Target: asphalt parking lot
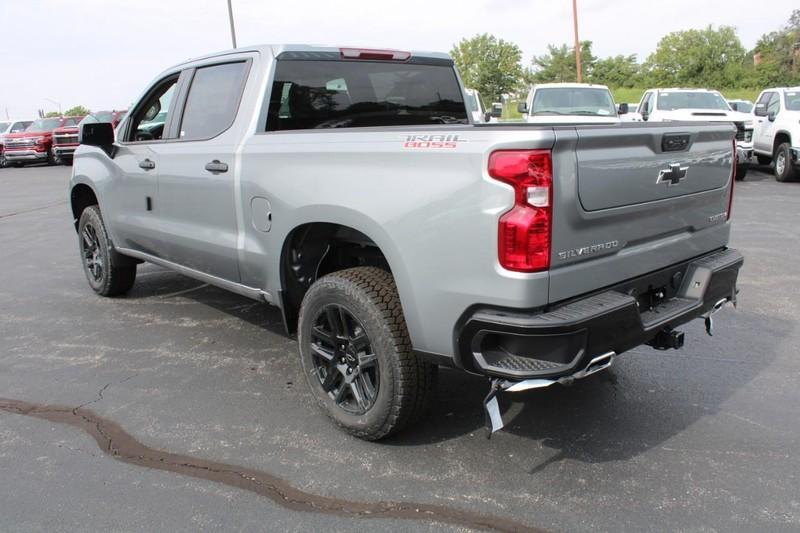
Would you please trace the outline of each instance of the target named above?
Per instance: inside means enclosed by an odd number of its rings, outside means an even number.
[[[714,338],[707,337],[699,320],[687,327],[685,349],[661,353],[643,347],[623,355],[611,369],[568,388],[559,387],[503,398],[508,428],[486,441],[481,401],[488,387],[486,380],[442,369],[437,404],[427,423],[390,441],[369,444],[344,435],[314,408],[303,381],[295,342],[284,336],[278,311],[151,265],[140,266],[136,286],[126,298],[102,299],[91,292],[81,271],[67,200],[68,167],[0,168],[0,479],[0,529],[17,531],[402,530],[540,529],[550,531],[797,531],[800,527],[800,330],[800,276],[798,272],[800,183],[777,184],[770,175],[756,170],[736,186],[732,245],[745,254],[738,311],[728,308],[717,316]]]

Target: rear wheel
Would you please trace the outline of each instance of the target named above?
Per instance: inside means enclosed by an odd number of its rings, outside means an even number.
[[[749,168],[749,164],[743,164],[741,165],[737,165],[736,170],[736,180],[738,181],[742,181],[744,180]]]
[[[303,369],[311,391],[322,410],[337,424],[352,435],[367,440],[376,440],[389,436],[417,421],[426,413],[434,395],[437,373],[436,366],[423,360],[413,352],[395,283],[390,273],[374,267],[359,267],[333,273],[316,281],[305,295],[300,310],[298,339]]]
[[[781,182],[794,181],[797,177],[797,171],[792,163],[790,147],[789,143],[781,143],[776,149],[774,157],[774,173],[776,180]]]
[[[78,230],[79,238],[79,248],[81,255],[83,267],[89,285],[95,292],[103,296],[117,296],[128,292],[134,283],[136,275],[136,264],[116,265],[118,255],[111,250],[109,238],[98,206],[94,205],[88,207],[81,213]]]

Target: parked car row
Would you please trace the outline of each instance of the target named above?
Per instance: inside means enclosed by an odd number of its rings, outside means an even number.
[[[773,171],[777,181],[792,181],[800,179],[800,87],[764,89],[760,94],[755,104],[747,100],[737,99],[727,100],[717,91],[702,89],[651,89],[645,92],[638,106],[631,113],[632,105],[628,104],[628,118],[622,120],[643,121],[732,121],[737,127],[737,156],[740,163],[737,167],[737,179],[743,179],[747,171],[747,163],[754,155],[759,164],[765,165],[773,163]]]
[[[29,163],[71,164],[73,153],[79,144],[78,133],[81,125],[88,122],[109,122],[115,127],[125,115],[125,111],[101,111],[84,116],[67,116],[42,118],[35,120],[0,121],[0,167],[12,166],[22,166]]]

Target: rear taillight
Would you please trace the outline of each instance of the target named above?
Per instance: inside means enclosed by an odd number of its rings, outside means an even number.
[[[514,206],[500,217],[498,236],[498,258],[502,267],[509,270],[521,272],[535,272],[549,269],[552,219],[552,162],[550,150],[503,150],[493,152],[489,157],[488,172],[492,178],[511,185],[514,189]]]
[[[728,203],[727,216],[726,220],[730,220],[731,216],[732,207],[734,191],[734,186],[736,179],[736,172],[738,164],[738,153],[736,141],[734,139],[733,144],[733,166],[731,178],[731,182],[729,194],[729,199]]]
[[[404,62],[409,60],[411,56],[410,52],[391,50],[362,49],[348,48],[341,48],[340,52],[342,59],[376,60],[399,61]]]

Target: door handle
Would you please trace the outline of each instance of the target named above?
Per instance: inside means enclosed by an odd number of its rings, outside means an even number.
[[[151,170],[155,168],[156,166],[155,162],[149,159],[144,159],[143,161],[139,162],[138,166],[143,169],[146,170]]]
[[[205,165],[205,169],[210,172],[215,173],[223,173],[228,171],[228,165],[215,159]]]

